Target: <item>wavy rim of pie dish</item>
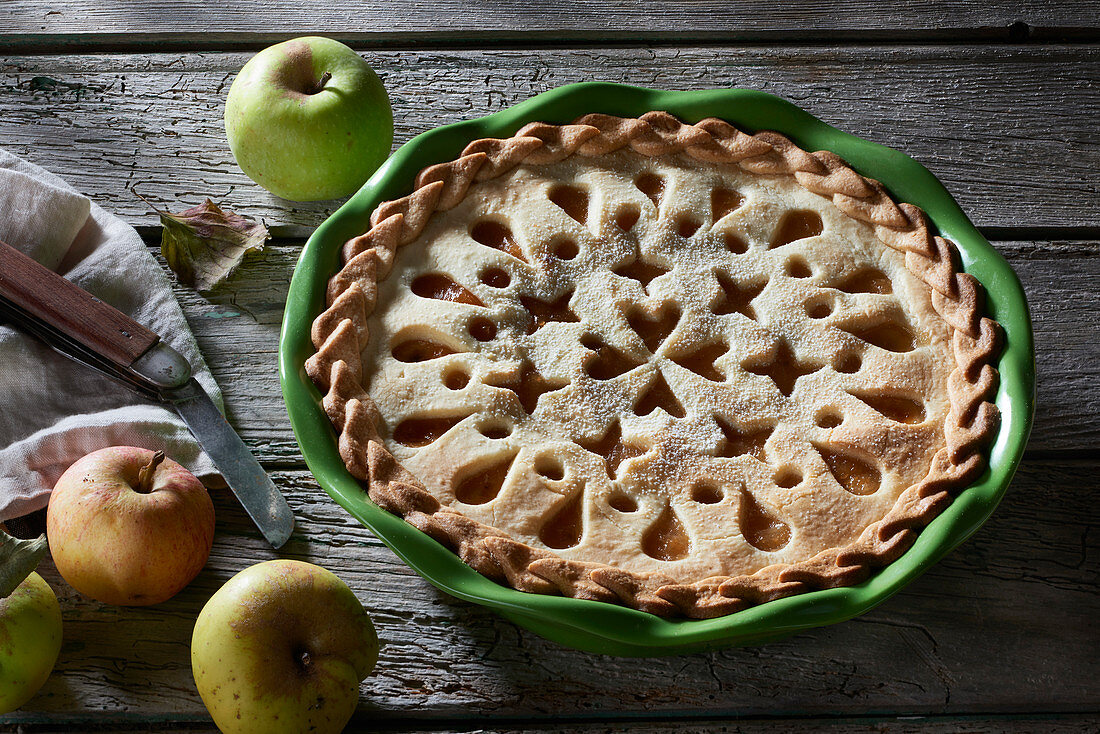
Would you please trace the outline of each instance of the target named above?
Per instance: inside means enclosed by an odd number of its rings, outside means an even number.
[[[620,638],[617,644],[640,649],[648,654],[658,650],[675,652],[682,642],[684,624],[698,627],[700,624],[711,628],[690,636],[698,638],[687,642],[697,645],[703,643],[729,644],[763,636],[780,629],[798,629],[844,619],[864,611],[891,594],[935,559],[973,532],[993,509],[1005,487],[1022,449],[1024,440],[1008,441],[1008,436],[1026,438],[1026,429],[1021,433],[1020,419],[1025,418],[1025,425],[1030,421],[1031,400],[1025,400],[1023,411],[1015,407],[1019,401],[1020,384],[1027,389],[1029,376],[1027,365],[1034,363],[1030,359],[1030,329],[1026,319],[1026,303],[1010,268],[987,246],[945,191],[925,169],[901,154],[836,131],[785,101],[758,92],[744,90],[720,90],[711,92],[674,92],[674,94],[605,84],[588,84],[554,90],[490,117],[436,129],[417,138],[405,146],[371,179],[357,195],[313,235],[302,255],[302,263],[312,265],[308,268],[299,267],[288,299],[287,318],[285,320],[281,356],[283,358],[284,392],[287,393],[288,410],[291,412],[292,422],[307,461],[330,494],[379,535],[393,549],[431,582],[461,597],[489,605],[528,624],[529,628],[549,625],[553,629],[564,629],[568,640],[558,640],[575,646],[586,646],[591,650],[595,641],[595,649],[606,650],[609,643],[612,648],[616,646],[615,637]],[[456,569],[450,568],[443,575],[438,572],[443,570],[430,558],[424,558],[420,552],[427,549],[407,547],[413,537],[409,532],[395,532],[395,527],[385,527],[388,524],[371,510],[396,520],[413,533],[418,532],[406,525],[395,515],[390,515],[368,501],[360,483],[345,472],[345,476],[339,479],[332,475],[341,473],[333,468],[331,455],[326,458],[324,467],[314,468],[317,458],[311,440],[302,440],[304,433],[300,408],[309,408],[294,396],[294,384],[301,386],[303,359],[289,359],[294,335],[302,336],[299,330],[305,315],[297,308],[296,298],[301,298],[302,287],[310,290],[305,299],[309,302],[309,316],[317,316],[321,311],[317,303],[324,304],[323,292],[331,274],[337,271],[336,253],[344,241],[369,229],[371,220],[368,216],[382,200],[394,198],[394,194],[409,193],[412,188],[406,180],[426,164],[454,161],[470,141],[488,136],[507,137],[526,121],[569,122],[576,115],[570,115],[570,111],[592,111],[602,106],[604,113],[632,117],[640,110],[661,108],[690,122],[710,116],[718,116],[739,128],[751,130],[761,127],[776,130],[802,142],[802,137],[819,138],[823,135],[838,139],[857,152],[864,146],[869,146],[871,153],[887,158],[890,165],[881,167],[888,174],[878,176],[890,183],[890,169],[893,169],[897,179],[902,173],[921,174],[926,180],[922,182],[931,192],[923,192],[934,200],[930,208],[922,197],[923,208],[949,209],[948,214],[955,214],[956,219],[961,219],[961,232],[957,223],[949,232],[943,225],[943,217],[933,215],[931,225],[961,244],[962,268],[950,267],[948,275],[954,279],[953,284],[941,280],[939,290],[957,293],[960,283],[964,289],[975,284],[969,276],[959,274],[965,268],[979,265],[992,254],[994,270],[1001,270],[992,274],[997,276],[996,292],[988,299],[984,312],[998,317],[998,322],[1005,318],[995,307],[1003,301],[1022,308],[1024,335],[1019,334],[1019,314],[1010,314],[1021,309],[1010,308],[1005,312],[1014,317],[1008,319],[1009,346],[1017,349],[1001,350],[999,357],[992,358],[1003,371],[1007,365],[1009,374],[1001,378],[997,403],[1005,402],[1001,412],[1006,414],[1000,430],[989,428],[989,420],[982,421],[987,427],[984,430],[986,434],[992,429],[995,440],[991,449],[984,448],[976,454],[973,451],[973,443],[982,441],[981,430],[977,436],[970,436],[962,458],[980,455],[989,457],[990,467],[998,469],[1001,481],[997,482],[990,468],[978,479],[978,485],[994,483],[992,496],[980,498],[985,501],[978,502],[981,518],[967,518],[975,512],[967,511],[976,502],[968,500],[960,506],[959,500],[969,493],[973,496],[972,487],[961,491],[958,490],[969,483],[976,471],[972,468],[965,473],[964,481],[957,482],[953,493],[955,501],[946,506],[949,509],[956,507],[957,511],[938,513],[942,509],[942,492],[935,508],[940,518],[957,515],[955,520],[969,520],[963,523],[964,527],[955,529],[948,539],[950,546],[942,538],[930,538],[929,527],[921,532],[913,544],[911,527],[918,528],[927,522],[930,512],[909,512],[893,532],[887,534],[886,543],[878,539],[878,548],[852,548],[844,564],[835,564],[835,557],[828,560],[824,572],[819,564],[816,570],[803,568],[791,572],[786,577],[773,575],[768,584],[746,587],[742,582],[737,589],[743,592],[748,588],[748,593],[743,593],[736,599],[747,600],[754,605],[743,611],[735,611],[706,622],[697,620],[660,620],[673,626],[655,637],[651,633],[656,630],[648,630],[641,637],[622,633],[621,630],[609,629],[605,619],[588,623],[569,614],[571,606],[584,605],[576,608],[580,617],[591,617],[593,604],[624,612],[631,610],[602,603],[566,597],[538,596],[498,585],[488,579],[483,580],[501,592],[486,594],[484,589],[469,588],[478,585],[469,579],[455,579]],[[883,225],[890,229],[888,222],[881,221],[891,217],[900,224],[891,228],[911,232],[923,229],[923,219],[916,207],[895,206],[885,190],[875,194],[873,199],[890,203],[877,213],[860,213],[859,202],[849,198],[842,207],[851,217],[854,210],[858,215],[854,218],[877,222],[881,239]],[[975,315],[974,298],[969,296],[963,299],[970,304],[956,321],[956,332],[967,330],[975,338],[984,333],[984,343],[978,354],[977,362],[972,362],[967,370],[971,372],[976,363],[979,372],[983,356],[987,361],[994,347],[989,341],[991,333],[980,317]],[[651,591],[626,581],[611,578],[618,595],[618,601],[627,603],[628,605],[659,612],[661,603],[667,604],[668,596],[657,597],[655,610]],[[831,184],[823,184],[821,175],[828,177],[834,170],[849,170],[844,162],[858,166],[860,161],[852,159],[875,157],[854,155],[842,145],[839,152],[844,160],[840,168],[834,168],[834,157],[818,157],[830,164],[830,170],[807,175],[812,179],[807,187],[807,180],[799,180],[810,190],[824,186],[828,190]],[[424,502],[424,497],[417,497],[405,490],[395,501],[380,500],[390,508],[404,515],[429,509],[429,517],[435,510],[431,508],[418,508],[417,502]],[[514,541],[502,542],[494,538],[488,545],[499,553],[503,553],[515,571],[522,573],[525,569],[513,559],[523,559],[525,551],[514,546],[523,545]],[[933,254],[937,247],[939,262],[951,262],[951,253],[945,249],[945,240],[922,232],[920,238],[924,244],[909,246],[909,251],[923,249]],[[900,570],[902,577],[885,583],[886,588],[867,589],[868,586],[884,586],[874,582],[896,566],[893,562],[900,555],[902,559],[917,553],[916,564]],[[404,199],[404,210],[402,204],[387,204],[373,219],[374,225],[382,222],[396,211],[408,213],[410,200],[415,203],[416,197]],[[432,533],[457,548],[468,529]],[[585,140],[573,140],[569,151],[551,151],[552,145],[542,146],[548,150],[550,158],[559,158],[575,151],[594,135],[589,130]],[[680,609],[671,611],[683,611],[683,604],[691,605],[696,597],[712,601],[721,582],[709,585],[707,595],[690,595],[685,602],[677,602]],[[322,325],[322,332],[317,338],[320,344],[334,332],[341,319],[339,312],[335,318],[328,318],[329,327]],[[537,135],[553,137],[555,130],[576,133],[580,128],[543,127],[530,128]],[[976,399],[981,404],[992,387],[987,381],[970,392],[972,402]],[[383,470],[379,469],[377,456],[375,461],[375,471],[391,472],[391,477],[399,477],[397,485],[407,485],[409,477],[402,474],[393,475],[394,470],[400,472],[395,462]],[[787,144],[784,138],[768,137],[767,133],[755,137],[781,149]],[[331,265],[327,270],[319,260],[317,247],[324,241]],[[808,597],[819,597],[814,602],[816,613],[807,614],[804,606]],[[1019,359],[1008,359],[1014,355],[1019,356],[1021,339],[1027,342],[1022,366]],[[558,110],[548,113],[547,107],[560,108],[562,101],[573,101],[569,111]],[[803,151],[796,147],[783,154],[788,158],[806,156]],[[314,414],[311,422],[316,423],[316,412],[319,407],[315,391],[310,395]],[[764,117],[766,125],[753,125],[751,119],[746,122],[743,117]],[[482,150],[501,151],[500,147],[481,141],[479,144]],[[813,161],[796,163],[787,167],[794,170],[814,165]],[[308,286],[299,286],[303,273],[308,269],[311,275]],[[457,558],[451,550],[436,545],[438,551],[457,561]],[[768,615],[774,617],[768,625],[759,612],[769,607]],[[419,179],[420,191],[431,182],[432,176]],[[855,178],[874,188],[878,183],[857,175]],[[796,610],[805,618],[802,623],[789,619]],[[872,175],[877,173],[871,160],[871,165],[864,161],[866,172]],[[816,145],[813,139],[802,145],[818,150],[827,146]],[[835,585],[837,583],[856,584],[826,590],[814,590]],[[359,494],[349,491],[345,481],[350,479]],[[668,123],[659,117],[650,117],[659,127]],[[974,408],[992,407],[986,405],[969,405],[965,413],[972,413]],[[605,103],[596,105],[584,98],[597,97]],[[912,200],[904,191],[897,193],[897,199]],[[297,356],[314,351],[312,348],[301,349],[300,342]],[[570,629],[589,639],[578,642]],[[335,360],[329,356],[323,367],[330,369]],[[330,449],[333,448],[331,428],[326,436]],[[897,218],[899,211],[908,222],[902,226]],[[416,236],[406,231],[403,241],[408,242]],[[482,534],[473,536],[476,542],[489,536]],[[829,572],[828,564],[834,564],[838,571]],[[464,196],[465,188],[450,197]],[[295,319],[300,323],[297,329],[290,328]],[[1006,473],[1003,458],[1011,465]],[[464,554],[470,561],[471,553],[469,547]],[[366,449],[365,445],[352,451],[362,452]],[[440,142],[444,142],[449,150],[442,150]],[[729,596],[718,594],[719,602]],[[1013,401],[1007,393],[1017,393]],[[832,186],[830,193],[836,194],[836,186]],[[852,185],[851,180],[847,184],[837,184],[843,187]],[[342,437],[345,444],[349,441],[347,435]],[[668,133],[673,139],[678,131]],[[561,138],[554,141],[560,148]],[[314,365],[314,374],[318,374],[317,364]],[[322,416],[327,424],[328,419],[322,411]],[[870,574],[870,581],[861,580]],[[845,591],[855,591],[854,594],[844,594]],[[437,172],[446,167],[436,166]],[[601,580],[610,579],[605,573]],[[348,456],[348,447],[345,446],[345,456]],[[342,486],[335,486],[335,478]],[[351,431],[362,435],[362,430]],[[903,542],[894,542],[904,536]],[[525,160],[528,153],[519,157]],[[433,187],[438,193],[439,185]],[[975,349],[971,340],[971,351]],[[1006,411],[1005,406],[1014,408]],[[340,287],[334,295],[339,295]],[[358,472],[363,477],[364,470]]]

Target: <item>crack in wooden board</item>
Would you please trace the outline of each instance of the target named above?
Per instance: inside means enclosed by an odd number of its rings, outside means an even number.
[[[1086,109],[1100,108],[1100,50],[1092,46],[1026,46],[929,45],[856,47],[628,48],[532,50],[373,51],[364,54],[390,89],[397,120],[397,143],[433,127],[494,112],[561,84],[591,80],[594,68],[602,79],[658,88],[702,89],[728,85],[761,89],[788,98],[842,130],[903,150],[933,170],[979,226],[1096,227],[1100,196],[1094,174],[1100,167],[1100,143]],[[233,162],[222,128],[223,97],[249,53],[7,56],[0,65],[0,136],[7,150],[49,167],[98,203],[138,224],[156,224],[155,215],[127,189],[134,184],[155,200],[197,204],[207,195],[275,227],[317,226],[339,203],[294,204],[275,199],[250,182]]]
[[[0,39],[9,43],[29,39],[45,48],[68,44],[145,43],[149,50],[160,50],[153,44],[203,44],[265,43],[307,33],[319,33],[357,42],[392,41],[410,43],[503,40],[524,41],[576,39],[646,41],[817,39],[834,43],[839,39],[880,38],[942,38],[965,37],[1016,41],[1070,35],[1097,27],[1095,7],[1085,0],[1069,0],[1057,3],[1022,3],[1006,0],[983,2],[910,2],[905,4],[804,2],[796,5],[735,0],[643,0],[629,3],[575,3],[564,0],[542,0],[537,13],[507,0],[483,0],[473,4],[455,0],[437,0],[429,6],[382,0],[366,5],[350,0],[334,0],[325,3],[270,0],[259,6],[239,0],[204,5],[202,13],[173,12],[170,32],[165,32],[165,6],[156,0],[132,0],[121,7],[92,0],[72,0],[51,6],[30,0],[7,0],[5,9],[8,31]],[[673,27],[666,20],[671,16],[678,20]]]
[[[634,717],[742,715],[811,716],[857,715],[868,710],[910,715],[1089,711],[1100,695],[1092,654],[1100,642],[1098,572],[1100,516],[1092,499],[1100,489],[1100,463],[1027,461],[1021,467],[1011,491],[986,525],[971,539],[892,599],[852,622],[810,631],[764,646],[645,661],[595,656],[568,650],[521,630],[486,609],[449,598],[421,579],[319,489],[307,471],[279,471],[271,473],[298,517],[298,531],[279,555],[319,563],[345,579],[371,611],[384,645],[377,671],[362,685],[360,711],[376,724],[398,725],[407,720],[479,717],[538,720],[551,727],[555,717],[584,717],[603,710]],[[193,619],[207,598],[230,576],[251,563],[274,557],[228,492],[215,492],[218,532],[208,568],[179,596],[157,607],[121,609],[86,600],[65,584],[47,560],[41,571],[59,595],[66,623],[64,644],[56,672],[19,716],[32,717],[54,713],[91,719],[126,709],[169,717],[201,715],[203,707],[192,684],[188,652]]]

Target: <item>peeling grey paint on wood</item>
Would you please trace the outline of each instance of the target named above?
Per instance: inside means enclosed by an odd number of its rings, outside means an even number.
[[[347,0],[318,1],[270,0],[260,3],[230,0],[216,4],[157,0],[130,0],[122,6],[90,0],[7,0],[4,9],[7,39],[30,36],[55,46],[72,40],[108,42],[146,42],[154,51],[156,43],[214,42],[224,44],[248,39],[269,40],[315,32],[361,42],[511,40],[515,42],[575,38],[636,40],[641,38],[741,40],[755,38],[808,38],[834,42],[839,38],[879,38],[904,34],[909,37],[949,37],[963,33],[977,37],[1020,40],[1097,27],[1096,9],[1085,0],[1066,0],[1056,3],[993,0],[979,4],[962,0],[900,0],[892,3],[807,1],[796,4],[745,0],[644,0],[632,2],[541,0],[536,14],[528,6],[504,0],[436,0],[430,3],[405,3],[394,0],[378,0],[368,4]],[[166,13],[173,12],[171,26],[164,23]]]
[[[1100,179],[1100,143],[1090,117],[1079,110],[1100,107],[1100,51],[1094,47],[890,46],[839,49],[814,47],[564,49],[525,51],[420,51],[364,53],[392,92],[398,144],[429,128],[494,112],[548,89],[576,81],[601,80],[672,89],[750,87],[786,97],[838,128],[904,151],[935,172],[979,227],[1100,227]],[[264,218],[277,235],[318,225],[339,203],[295,204],[276,199],[249,181],[232,160],[221,123],[224,99],[232,79],[250,54],[124,54],[9,57],[0,61],[0,137],[7,149],[63,174],[98,203],[136,224],[155,224],[155,216],[127,189],[135,185],[152,199],[194,205],[207,196],[252,216]]]
[[[228,286],[207,297],[177,286],[185,312],[226,394],[230,418],[273,474],[299,517],[299,532],[282,554],[325,565],[345,579],[372,611],[386,645],[377,671],[362,687],[356,725],[439,731],[619,731],[619,725],[560,723],[558,717],[614,716],[642,733],[764,730],[1046,732],[1095,730],[1100,571],[1096,505],[1100,354],[1097,339],[1100,242],[1027,240],[996,242],[1019,274],[1030,299],[1038,348],[1039,404],[1030,452],[1000,508],[972,539],[891,600],[856,620],[759,647],[650,661],[618,660],[569,651],[529,634],[484,609],[452,599],[423,581],[325,495],[304,467],[285,414],[277,378],[276,353],[283,302],[301,241],[283,241],[250,258]],[[594,77],[673,89],[742,84],[787,96],[838,127],[907,151],[937,173],[977,223],[1010,235],[1028,228],[1100,228],[1100,143],[1086,111],[1100,106],[1100,55],[1094,47],[939,46],[640,48],[520,51],[450,50],[364,53],[393,89],[400,141],[437,124],[486,114],[558,84]],[[137,226],[156,224],[128,187],[172,204],[196,204],[208,195],[285,233],[306,233],[336,207],[332,204],[296,205],[274,199],[248,181],[231,160],[221,127],[221,105],[233,75],[250,54],[215,52],[0,57],[0,139],[8,149],[46,166]],[[217,587],[245,565],[273,557],[230,494],[215,491],[219,530],[209,566],[190,587],[170,602],[148,610],[108,607],[80,598],[48,564],[42,570],[61,598],[67,628],[59,668],[38,697],[16,715],[0,716],[0,731],[60,731],[71,725],[212,731],[191,679],[188,650],[194,616]],[[111,33],[149,29],[167,6],[157,0],[139,0],[126,10],[80,0],[63,6],[12,0],[1,10],[0,47],[14,36],[94,31],[106,43]],[[835,14],[835,29],[864,14],[872,28],[920,24],[932,16],[906,16],[911,4],[862,8],[809,5],[804,11]],[[995,3],[943,5],[955,26],[1006,20],[1012,9]],[[444,23],[474,21],[483,13],[494,31],[519,37],[510,17],[481,4],[462,19],[449,0],[435,7]],[[1081,22],[1077,3],[1054,9],[1043,3],[1017,9],[1025,21]],[[272,34],[299,23],[301,3],[264,3]],[[256,21],[232,1],[212,10],[229,31]],[[317,22],[338,22],[352,8],[339,0]],[[422,29],[426,11],[414,7],[396,23]],[[869,712],[939,717],[930,721],[866,717]],[[989,718],[989,714],[1050,713],[1044,718]],[[373,37],[368,29],[348,31],[361,40]]]
[[[970,712],[1088,711],[1100,696],[1100,680],[1089,674],[1100,635],[1094,623],[1100,611],[1096,560],[1100,545],[1091,498],[1100,488],[1096,464],[1037,461],[1025,463],[1000,508],[975,536],[892,599],[860,618],[763,646],[639,662],[567,650],[520,629],[486,609],[451,598],[423,581],[319,489],[309,472],[298,470],[272,472],[299,519],[298,531],[279,555],[319,563],[342,577],[370,609],[384,644],[377,670],[362,686],[361,713],[376,724],[411,719],[482,717],[552,719],[612,711],[631,716],[684,715],[853,715],[870,710],[907,714],[962,714]],[[274,557],[228,492],[215,492],[218,532],[208,568],[176,598],[154,608],[113,608],[79,597],[47,563],[42,572],[60,596],[67,632],[57,671],[25,713],[94,713],[98,711],[155,710],[166,716],[202,714],[203,709],[191,679],[188,650],[194,616],[217,587],[244,566]]]

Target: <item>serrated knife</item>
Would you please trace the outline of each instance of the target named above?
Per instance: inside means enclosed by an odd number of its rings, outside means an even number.
[[[0,318],[47,343],[62,354],[119,380],[142,395],[171,405],[185,422],[266,539],[276,548],[282,547],[293,531],[294,519],[288,503],[195,378],[189,363],[154,332],[8,245],[0,241]]]

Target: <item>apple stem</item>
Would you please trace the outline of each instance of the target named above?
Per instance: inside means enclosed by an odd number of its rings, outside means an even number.
[[[156,469],[166,456],[163,451],[157,450],[148,463],[140,469],[136,486],[135,491],[142,494],[151,492],[152,486],[153,475]]]
[[[327,71],[324,71],[317,85],[315,93],[317,93],[323,90],[325,86],[332,77],[331,73]]]

